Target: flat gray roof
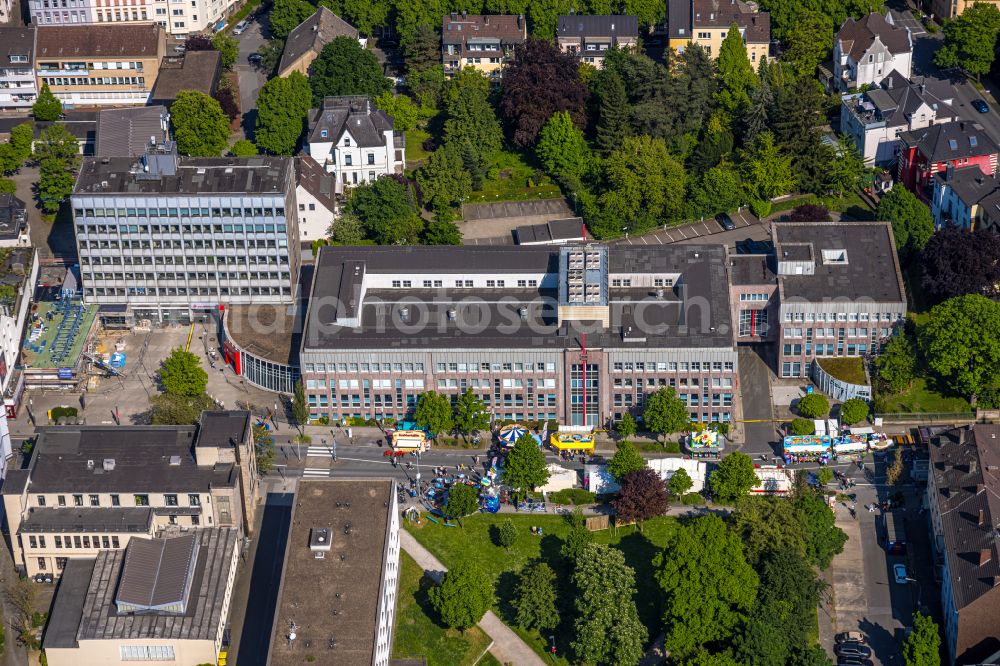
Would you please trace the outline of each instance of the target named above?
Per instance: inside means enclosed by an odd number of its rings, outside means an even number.
[[[784,275],[780,277],[784,302],[795,299],[811,302],[842,300],[864,301],[869,300],[878,303],[906,303],[906,297],[899,266],[891,225],[887,222],[849,222],[805,223],[777,222],[772,226],[778,261],[784,259],[786,249],[793,260],[811,258],[815,263],[815,273],[811,275]],[[824,260],[823,250],[846,250],[847,263],[831,263]]]
[[[152,194],[173,195],[226,194],[238,195],[251,194],[284,194],[287,186],[294,187],[291,158],[267,156],[246,158],[179,158],[176,175],[157,178],[144,178],[136,160],[131,158],[92,158],[84,159],[73,194]]]
[[[47,426],[38,428],[38,438],[29,471],[28,493],[207,492],[210,487],[233,487],[237,481],[237,472],[233,464],[220,464],[210,467],[197,467],[193,449],[197,428],[193,426]],[[3,486],[3,494],[20,494],[25,487],[21,482]],[[113,469],[104,469],[104,460],[114,460]]]
[[[153,509],[146,507],[66,507],[58,508],[32,507],[28,511],[19,529],[23,533],[109,533],[113,532],[126,533],[148,533],[152,523]]]
[[[678,273],[682,276],[672,293],[678,298],[662,299],[651,286],[640,300],[633,291],[626,294],[610,287],[610,328],[594,322],[574,321],[557,322],[556,293],[551,287],[457,289],[447,283],[436,289],[368,289],[360,309],[360,328],[335,326],[337,304],[344,290],[344,281],[361,279],[343,267],[363,261],[367,274],[395,274],[419,283],[423,275],[453,274],[457,277],[487,274],[558,276],[559,246],[323,247],[320,252],[304,335],[303,350],[438,348],[577,348],[584,332],[590,345],[616,348],[641,344],[650,347],[733,347],[725,248],[721,245],[615,246],[607,248],[610,273]],[[651,325],[641,341],[623,332],[643,321]],[[401,307],[410,308],[411,321],[401,320]],[[526,319],[518,315],[520,307],[527,307]]]
[[[58,583],[52,609],[45,627],[43,638],[43,648],[78,648],[77,634],[83,614],[87,593],[97,560],[93,558],[71,558],[67,562]]]
[[[286,547],[278,601],[267,662],[271,666],[300,666],[308,654],[317,655],[317,662],[342,666],[368,666],[373,662],[381,581],[386,554],[389,512],[393,510],[394,481],[387,479],[344,480],[324,479],[304,479],[299,482]],[[312,529],[329,529],[332,537],[329,551],[318,560],[309,546]],[[293,620],[296,626],[294,642],[287,639]]]

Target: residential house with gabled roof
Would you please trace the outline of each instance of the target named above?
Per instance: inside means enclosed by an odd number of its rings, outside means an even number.
[[[639,33],[638,19],[634,16],[616,15],[583,15],[571,14],[558,17],[556,37],[561,51],[575,55],[582,61],[601,69],[606,52],[612,48],[629,48],[637,46]]]
[[[863,158],[876,165],[887,166],[895,161],[899,135],[903,132],[915,130],[955,120],[958,116],[952,107],[954,89],[947,81],[925,77],[909,81],[900,72],[892,71],[879,85],[865,92],[843,95],[841,105],[840,130],[842,134],[851,137]]]
[[[296,195],[298,223],[301,240],[308,242],[327,237],[327,232],[335,217],[338,209],[337,197],[338,185],[336,174],[328,172],[311,158],[301,155],[295,159],[296,181]]]
[[[935,564],[940,574],[944,641],[953,664],[980,664],[1000,649],[1000,624],[997,620],[997,609],[1000,604],[1000,424],[976,424],[968,427],[948,429],[931,437],[928,445],[930,468],[926,490],[926,497],[932,531]]]
[[[402,173],[405,165],[405,141],[403,133],[394,131],[392,119],[366,96],[325,97],[321,108],[312,110],[309,115],[308,154],[318,164],[337,177],[337,194],[341,194],[346,188],[373,181],[382,176]]]
[[[834,68],[834,84],[842,93],[866,85],[877,85],[893,71],[899,72],[905,80],[911,77],[913,43],[909,30],[905,27],[892,25],[891,20],[876,11],[858,20],[850,17],[844,21],[834,40],[833,64]]]
[[[770,58],[770,16],[768,12],[760,12],[756,3],[738,0],[668,0],[668,46],[680,54],[689,45],[696,44],[704,47],[711,58],[717,58],[723,41],[732,25],[737,24],[746,47],[748,57],[755,68],[761,59]]]
[[[293,29],[286,39],[281,59],[278,68],[278,75],[284,77],[295,71],[307,75],[310,65],[319,55],[325,45],[338,37],[345,36],[355,39],[360,39],[358,30],[325,7],[319,7],[316,12]]]
[[[524,42],[527,37],[526,22],[523,15],[474,15],[454,12],[442,18],[442,61],[445,75],[449,76],[466,67],[472,67],[484,75],[494,78],[500,78],[503,66],[512,58],[514,46]]]
[[[995,177],[988,177],[975,165],[958,169],[948,165],[945,170],[935,173],[933,181],[933,194],[931,200],[931,209],[935,224],[938,228],[951,224],[970,230],[978,230],[991,227],[996,232],[997,210],[994,203],[1000,196],[1000,181]],[[988,214],[992,209],[993,215]]]
[[[957,168],[975,165],[987,176],[992,177],[997,171],[998,146],[986,133],[981,125],[963,120],[958,120],[899,134],[897,170],[897,180],[925,200],[931,198],[934,174],[946,169],[948,165]]]

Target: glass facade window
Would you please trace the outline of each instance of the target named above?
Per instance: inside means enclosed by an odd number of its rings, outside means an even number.
[[[600,417],[599,410],[599,394],[600,382],[598,365],[588,363],[585,370],[583,364],[572,364],[571,369],[570,396],[571,418],[571,425],[583,425],[598,426]]]
[[[294,383],[299,379],[299,373],[296,367],[269,361],[256,357],[244,351],[241,353],[242,359],[241,374],[250,382],[264,389],[276,392],[287,393],[294,393]]]

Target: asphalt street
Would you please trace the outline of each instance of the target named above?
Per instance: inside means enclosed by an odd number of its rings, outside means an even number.
[[[270,37],[267,14],[262,13],[252,20],[243,33],[235,36],[239,43],[239,54],[234,69],[238,77],[240,110],[244,113],[243,121],[244,135],[248,138],[252,138],[252,130],[256,121],[256,104],[259,91],[267,79],[266,75],[263,71],[249,63],[248,57],[259,49]]]

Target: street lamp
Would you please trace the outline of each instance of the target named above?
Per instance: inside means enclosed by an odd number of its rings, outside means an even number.
[[[623,226],[622,229],[625,239],[629,238],[628,237],[629,226]]]

